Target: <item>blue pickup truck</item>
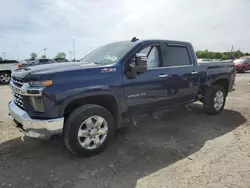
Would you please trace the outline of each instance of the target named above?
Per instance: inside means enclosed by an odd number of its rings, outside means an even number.
[[[215,62],[198,64],[194,50],[190,43],[164,40],[134,40],[128,41],[116,42],[99,47],[85,57],[79,62],[56,63],[47,65],[41,65],[18,69],[12,73],[10,84],[13,92],[13,99],[9,104],[10,114],[13,118],[18,128],[28,136],[41,139],[49,139],[52,135],[63,134],[64,142],[67,148],[74,154],[80,156],[93,155],[103,151],[113,138],[116,129],[121,128],[121,121],[127,117],[131,117],[136,114],[146,113],[171,107],[199,101],[203,103],[204,109],[208,114],[216,115],[223,111],[228,93],[234,89],[235,71],[233,63],[227,62]]]

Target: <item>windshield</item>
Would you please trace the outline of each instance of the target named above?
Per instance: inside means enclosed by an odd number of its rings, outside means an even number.
[[[104,65],[108,65],[116,63],[130,50],[138,43],[134,42],[124,41],[126,42],[117,42],[105,45],[98,48],[82,59],[79,61],[84,62],[92,62],[96,64]]]

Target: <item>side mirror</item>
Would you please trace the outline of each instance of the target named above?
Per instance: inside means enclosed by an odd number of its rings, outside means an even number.
[[[135,61],[133,61],[130,65],[132,72],[141,73],[143,73],[147,71],[147,58],[146,54],[140,53],[139,53],[135,55]]]

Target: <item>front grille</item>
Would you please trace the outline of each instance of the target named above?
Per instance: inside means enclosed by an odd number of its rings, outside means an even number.
[[[23,87],[21,86],[25,83],[22,81],[22,79],[14,77],[12,77],[12,80],[15,85],[19,87]]]
[[[13,92],[14,103],[21,108],[24,109],[23,102],[23,100],[22,95],[19,94],[14,91]]]
[[[17,92],[15,88],[12,88],[13,99],[15,104],[22,109],[24,109],[23,100],[23,99],[22,95]],[[12,81],[15,87],[19,89],[23,86],[24,82],[23,83],[22,79],[14,77],[12,77]]]

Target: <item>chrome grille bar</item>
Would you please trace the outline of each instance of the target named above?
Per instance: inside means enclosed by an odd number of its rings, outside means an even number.
[[[23,109],[24,109],[23,100],[22,95],[17,91],[20,91],[20,89],[24,83],[20,80],[13,77],[12,78],[10,83],[11,87],[13,96],[13,100],[16,105]]]
[[[21,86],[25,83],[23,81],[18,79],[14,77],[11,78],[11,79],[13,83],[19,87],[23,87]]]
[[[10,82],[11,89],[12,89],[13,98],[14,103],[21,108],[24,109],[23,98],[23,96],[39,97],[42,96],[42,92],[43,88],[41,87],[29,87],[31,86],[27,83],[25,83],[20,79],[12,78]]]

